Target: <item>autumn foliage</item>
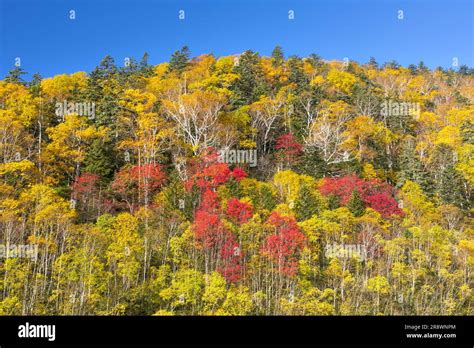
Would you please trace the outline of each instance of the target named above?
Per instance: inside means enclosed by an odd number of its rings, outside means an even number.
[[[277,150],[277,154],[280,160],[287,163],[292,164],[297,163],[301,154],[303,150],[303,145],[297,141],[296,137],[292,133],[284,134],[277,138],[276,143],[275,150]]]
[[[359,178],[355,176],[343,176],[345,177],[325,178],[319,189],[325,196],[333,195],[338,197],[342,205],[346,205],[351,197],[353,191],[356,190],[366,205],[380,213],[384,217],[389,217],[393,215],[401,215],[402,211],[398,208],[398,204],[393,196],[395,192],[393,188],[387,183],[375,179],[368,181]]]
[[[0,259],[0,315],[414,315],[472,315],[474,306],[473,173],[474,74],[469,68],[431,70],[422,64],[404,67],[394,63],[325,61],[317,56],[287,58],[278,46],[269,58],[249,50],[234,56],[216,57],[208,53],[191,59],[188,47],[175,52],[169,62],[151,66],[146,59],[122,68],[108,55],[92,73],[79,72],[25,82],[17,68],[0,85],[0,245],[37,245],[37,259],[22,257]],[[54,106],[65,102],[96,104],[94,118],[77,114],[57,115]]]
[[[299,253],[303,247],[306,239],[305,235],[301,232],[296,223],[296,221],[293,217],[283,216],[275,212],[268,219],[267,223],[273,227],[275,232],[267,237],[266,241],[262,248],[262,252],[266,254],[276,265],[278,271],[285,275],[292,276],[296,274],[297,270]]]
[[[242,202],[235,198],[230,198],[227,203],[227,215],[233,219],[237,222],[241,224],[247,222],[251,218],[253,214],[253,210],[252,206],[248,203]]]

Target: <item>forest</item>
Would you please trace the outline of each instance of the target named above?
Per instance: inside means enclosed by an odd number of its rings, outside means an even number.
[[[208,53],[193,58],[187,46],[173,53],[169,61],[152,66],[146,53],[139,61],[129,57],[119,63],[107,55],[91,73],[79,72],[44,78],[35,73],[27,82],[23,68],[15,66],[0,84],[0,315],[474,315],[474,227],[473,223],[474,151],[474,70],[466,66],[430,69],[423,62],[405,67],[394,61],[384,63],[326,60],[317,55],[287,57],[278,45],[269,57],[250,51],[220,58]]]

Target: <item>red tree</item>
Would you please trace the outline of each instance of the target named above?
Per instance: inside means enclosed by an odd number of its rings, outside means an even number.
[[[198,209],[202,211],[203,210],[209,212],[218,212],[219,208],[220,208],[220,204],[218,196],[216,192],[211,190],[212,189],[207,189],[202,196],[201,202]]]
[[[388,217],[392,215],[401,215],[402,211],[399,209],[397,201],[386,192],[377,193],[370,195],[365,198],[365,202],[369,205],[368,206],[380,213],[384,218]]]
[[[199,247],[205,249],[210,249],[218,245],[220,241],[222,241],[225,233],[225,229],[220,218],[219,214],[215,213],[208,212],[204,210],[198,210],[196,213],[193,228],[194,226],[194,231],[196,240]]]
[[[243,256],[239,246],[235,239],[234,235],[229,232],[223,245],[220,253],[222,264],[217,270],[227,281],[231,282],[235,282],[240,280],[241,275],[242,271],[242,267],[241,263]]]
[[[218,161],[219,156],[215,150],[211,149],[203,156],[192,160],[188,168],[190,175],[190,179],[185,184],[186,189],[189,190],[195,185],[202,189],[203,191],[210,188],[214,189],[218,186],[226,183],[233,177],[237,182],[248,176],[247,173],[241,168],[237,167],[232,170],[229,167],[227,163],[222,163]]]
[[[338,197],[342,205],[346,205],[350,199],[353,191],[356,190],[358,191],[359,195],[362,199],[365,195],[365,191],[366,187],[365,182],[361,179],[355,176],[343,176],[345,177],[329,178],[324,178],[323,183],[320,188],[320,192],[325,195],[334,195]]]
[[[225,230],[220,217],[220,206],[217,194],[213,190],[207,189],[202,196],[202,200],[196,212],[194,222],[194,228],[195,236],[198,246],[204,249],[208,249],[213,248],[221,242],[223,241],[223,237],[225,234]]]
[[[269,224],[275,227],[276,233],[268,236],[261,251],[272,260],[278,264],[278,268],[281,273],[289,276],[293,276],[296,274],[298,265],[298,255],[304,245],[306,238],[304,234],[300,230],[294,218],[287,216],[283,216],[273,211],[268,220]]]
[[[99,184],[99,176],[95,174],[85,172],[77,178],[72,186],[72,199],[79,203],[75,208],[79,212],[83,215],[84,218],[90,217],[101,211],[102,202],[101,202],[98,182]]]
[[[197,247],[202,250],[210,256],[209,263],[218,265],[217,270],[225,277],[227,281],[233,282],[240,279],[242,267],[241,263],[242,255],[232,232],[227,229],[222,222],[220,205],[217,194],[209,188],[204,193],[201,203],[196,212],[194,222],[192,227],[194,232]]]
[[[156,164],[148,164],[146,165],[124,166],[115,176],[114,180],[111,185],[111,188],[126,202],[130,209],[132,211],[135,206],[143,201],[146,205],[150,202],[150,197],[160,189],[166,180],[166,175],[162,170],[160,165]]]
[[[280,136],[277,140],[275,149],[277,150],[277,154],[279,161],[284,162],[288,165],[296,164],[300,155],[302,151],[303,147],[296,139],[292,133],[288,133]]]
[[[132,179],[137,185],[140,190],[146,190],[155,191],[160,188],[163,184],[166,178],[165,174],[162,170],[161,166],[157,164],[149,164],[145,165],[137,165],[132,167],[130,173]]]
[[[84,196],[90,195],[95,193],[97,188],[97,184],[99,180],[99,176],[95,174],[89,173],[84,173],[78,177],[77,177],[72,187],[73,191],[72,195],[74,199],[79,199]]]
[[[252,206],[248,203],[239,201],[237,198],[230,198],[227,203],[227,215],[235,221],[240,224],[246,223],[253,215],[253,210]]]
[[[384,218],[394,215],[401,215],[402,211],[398,207],[398,203],[394,198],[395,190],[388,183],[375,179],[369,181],[365,181],[353,175],[351,176],[347,176],[335,178],[325,178],[323,183],[320,188],[320,192],[325,195],[334,195],[338,197],[342,205],[346,205],[350,199],[353,191],[356,190],[364,203],[381,214]]]
[[[235,167],[232,172],[231,175],[237,182],[239,182],[243,179],[247,177],[248,175],[243,169],[239,167]]]

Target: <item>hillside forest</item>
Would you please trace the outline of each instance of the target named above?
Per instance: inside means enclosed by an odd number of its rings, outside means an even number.
[[[140,60],[129,58],[119,62],[107,55],[91,73],[79,72],[44,78],[37,74],[25,81],[25,70],[16,66],[0,84],[0,315],[474,315],[474,237],[473,214],[474,160],[474,70],[466,66],[430,69],[422,63],[405,67],[393,62],[326,61],[317,55],[287,57],[278,45],[269,58],[250,51],[220,58],[208,53],[193,58],[187,46],[176,51],[167,62],[151,66],[146,53]]]

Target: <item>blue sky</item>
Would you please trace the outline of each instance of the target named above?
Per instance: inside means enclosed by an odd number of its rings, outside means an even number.
[[[156,64],[168,60],[172,52],[185,45],[189,46],[193,56],[208,52],[218,56],[238,53],[251,49],[267,56],[277,44],[282,46],[286,56],[295,54],[305,56],[314,52],[326,59],[350,59],[365,63],[372,55],[380,62],[396,60],[404,66],[423,60],[431,69],[437,66],[450,67],[455,56],[462,65],[474,66],[474,2],[470,0],[370,0],[366,1],[348,0],[119,0],[0,0],[0,78],[4,77],[13,66],[16,57],[21,58],[21,65],[29,73],[39,72],[43,77],[79,71],[90,72],[107,53],[113,56],[118,65],[123,65],[125,57],[135,57],[138,61],[146,50],[150,56],[149,63]],[[76,20],[69,20],[69,10],[76,11]],[[288,10],[294,10],[295,20],[288,20]],[[185,10],[185,20],[179,20],[179,10]],[[403,11],[404,20],[397,19],[399,9]]]

